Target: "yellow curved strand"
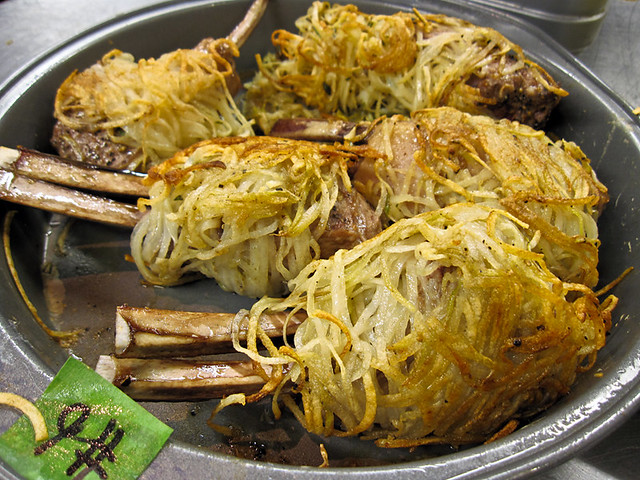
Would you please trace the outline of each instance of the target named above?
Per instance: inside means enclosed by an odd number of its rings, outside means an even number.
[[[363,13],[353,6],[331,5],[325,2],[313,2],[307,13],[296,22],[297,34],[278,29],[272,36],[272,42],[285,59],[281,60],[273,54],[258,58],[259,73],[249,85],[245,112],[250,117],[255,117],[266,133],[276,119],[294,116],[317,117],[322,112],[354,120],[369,120],[384,115],[403,113],[444,104],[479,113],[483,104],[490,105],[496,100],[483,97],[479,89],[469,86],[466,81],[491,58],[501,65],[501,74],[508,75],[517,69],[527,67],[546,90],[560,97],[568,93],[555,85],[549,74],[536,64],[525,58],[523,50],[493,29],[478,27],[462,20],[439,15],[403,12],[392,15],[376,15]],[[508,54],[514,61],[508,67],[504,59]]]
[[[348,431],[346,432],[336,432],[335,436],[353,436],[365,431],[366,430],[371,427],[375,418],[377,409],[377,397],[371,374],[369,372],[362,377],[364,393],[365,393],[365,411],[360,423]]]
[[[35,441],[38,442],[48,439],[49,436],[45,420],[40,411],[35,405],[23,397],[13,393],[4,392],[0,392],[0,403],[17,409],[27,416],[33,427],[35,436]]]
[[[14,281],[16,288],[24,302],[38,324],[45,332],[48,335],[60,343],[64,348],[74,343],[82,332],[80,329],[72,331],[57,331],[52,329],[47,326],[38,313],[36,308],[29,299],[21,283],[14,263],[10,245],[10,228],[11,222],[16,212],[14,211],[8,211],[5,217],[3,232],[3,239],[5,258],[11,275]]]
[[[241,405],[246,405],[246,395],[242,393],[235,393],[237,394],[232,394],[220,400],[218,404],[212,412],[207,422],[207,425],[214,430],[224,435],[229,436],[233,434],[232,428],[215,423],[214,420],[220,411],[229,406],[234,404]]]
[[[344,334],[346,338],[346,341],[341,353],[340,354],[341,357],[345,355],[351,348],[352,344],[352,340],[350,331],[348,327],[339,319],[335,316],[325,311],[320,311],[316,310],[311,316],[326,320],[336,325]]]

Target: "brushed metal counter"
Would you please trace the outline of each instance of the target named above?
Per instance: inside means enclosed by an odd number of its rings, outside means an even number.
[[[93,0],[89,3],[78,0],[0,0],[0,84],[47,50],[93,26],[116,16],[160,2],[156,0]],[[640,107],[640,9],[640,2],[625,0],[610,0],[609,9],[598,36],[594,43],[578,54],[577,58],[586,65],[615,92],[632,107]],[[532,473],[533,477],[539,479],[627,479],[638,478],[640,467],[640,413],[635,413],[617,430],[594,446],[563,464],[548,471]],[[25,379],[22,385],[9,384],[0,364],[0,390],[11,390],[33,399],[46,387],[41,379]],[[0,339],[0,350],[7,364],[24,371],[28,369],[29,360],[20,355],[15,344],[5,339]],[[0,419],[0,432],[4,431],[16,417]]]

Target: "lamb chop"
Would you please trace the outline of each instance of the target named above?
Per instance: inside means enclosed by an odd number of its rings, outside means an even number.
[[[353,121],[372,120],[384,115],[405,114],[428,107],[451,106],[466,112],[510,119],[539,128],[543,127],[554,107],[566,93],[545,70],[527,58],[521,48],[493,29],[476,26],[463,20],[442,15],[401,12],[391,15],[365,14],[352,5],[332,5],[326,2],[314,2],[306,15],[296,21],[297,33],[281,30],[275,31],[271,38],[278,52],[258,58],[259,72],[247,86],[245,115],[256,120],[257,125],[269,135],[274,122],[281,118],[333,116]]]
[[[293,292],[286,298],[262,298],[247,312],[227,315],[230,324],[223,328],[231,334],[235,351],[248,355],[248,360],[187,359],[181,343],[209,339],[212,322],[203,314],[135,310],[133,323],[118,330],[125,346],[147,313],[152,317],[141,329],[170,351],[172,344],[178,357],[167,360],[121,357],[122,353],[101,358],[97,370],[136,398],[151,400],[226,397],[214,413],[227,406],[274,395],[273,408],[277,419],[280,403],[290,410],[305,428],[316,435],[362,436],[384,447],[408,447],[439,443],[456,445],[483,442],[511,432],[519,420],[542,411],[568,392],[578,373],[592,367],[599,349],[604,345],[616,299],[611,296],[601,303],[587,286],[562,282],[547,269],[542,255],[530,255],[528,240],[514,219],[504,211],[474,204],[457,204],[396,222],[381,234],[325,260],[314,261],[291,282]],[[294,340],[277,347],[271,319],[289,319],[295,327]],[[129,308],[117,312],[130,316]],[[186,330],[179,318],[187,319]]]
[[[255,0],[242,21],[226,39],[203,39],[194,49],[180,49],[163,55],[157,59],[134,60],[132,55],[116,50],[109,52],[96,64],[82,72],[73,72],[58,89],[55,101],[55,124],[51,141],[61,157],[118,169],[136,169],[144,171],[170,157],[176,152],[198,141],[217,136],[251,135],[254,131],[235,104],[233,97],[242,86],[234,67],[234,57],[238,56],[240,47],[260,20],[266,8],[267,0]]]
[[[371,123],[299,119],[280,120],[272,130],[272,134],[286,137],[330,141],[346,141],[352,144],[365,144],[380,155],[371,155],[362,161],[353,176],[354,187],[387,219],[386,224],[459,202],[476,202],[507,210],[527,225],[533,251],[544,252],[550,269],[563,280],[584,283],[592,288],[597,283],[598,243],[597,219],[608,200],[607,188],[599,182],[589,164],[589,160],[576,144],[565,141],[552,142],[543,132],[514,122],[467,114],[448,107],[417,111],[410,117],[396,116]]]
[[[364,134],[349,137],[352,144],[362,140],[368,145],[324,146],[312,142],[291,143],[271,137],[220,139],[193,147],[152,171],[156,187],[149,214],[137,221],[131,250],[144,279],[155,284],[170,285],[190,279],[194,273],[215,277],[226,289],[252,296],[281,290],[312,258],[331,256],[336,249],[351,246],[379,231],[378,217],[384,217],[387,223],[452,204],[471,201],[504,209],[519,218],[530,239],[532,252],[544,252],[549,268],[564,280],[593,286],[597,283],[598,244],[596,218],[608,199],[606,189],[596,178],[580,148],[569,142],[551,142],[543,133],[507,120],[497,121],[481,116],[472,116],[446,107],[416,113],[412,119],[398,116],[360,127]],[[336,231],[331,221],[348,218],[347,236],[340,234],[335,242],[318,230]],[[299,212],[290,211],[282,217],[280,227],[275,227],[276,210],[288,204],[288,198],[297,198]],[[290,121],[276,133],[305,137],[307,130],[297,121],[292,129]],[[289,183],[297,169],[290,161],[300,165],[304,174],[296,185],[279,184],[284,179]],[[268,194],[250,190],[265,182],[273,187]],[[327,198],[343,198],[344,214]],[[206,186],[187,185],[196,178],[208,178]],[[261,251],[281,252],[273,257],[261,256]],[[251,287],[246,284],[247,277],[256,280]],[[257,234],[265,228],[271,229],[268,235]],[[310,175],[318,167],[326,173]],[[377,208],[374,212],[364,199]],[[266,244],[255,247],[257,240]],[[233,258],[232,264],[221,264]]]
[[[141,176],[115,172],[103,172],[94,166],[79,165],[48,155],[39,155],[42,162],[55,164],[50,169],[33,164],[37,151],[0,149],[0,163],[4,177],[0,190],[0,198],[57,212],[134,228],[131,238],[131,254],[146,282],[162,285],[171,285],[205,277],[214,277],[224,289],[248,296],[275,295],[286,291],[286,283],[313,259],[330,257],[337,249],[350,247],[380,232],[380,218],[359,192],[352,189],[348,170],[355,160],[367,155],[367,147],[341,148],[309,142],[263,137],[234,137],[201,142],[175,156],[170,160],[150,170],[141,186]],[[107,192],[127,181],[136,188],[135,195],[146,193],[150,199],[138,198],[138,206],[47,183],[42,178],[76,187],[93,188],[83,180],[90,179],[94,188]]]
[[[150,190],[150,200],[140,200],[139,205],[150,209],[135,226],[131,239],[131,254],[145,280],[155,285],[174,285],[203,275],[215,279],[223,289],[253,297],[286,293],[286,283],[313,259],[331,256],[338,248],[349,248],[381,231],[380,218],[362,196],[351,187],[350,168],[368,154],[367,147],[348,148],[270,137],[235,137],[214,139],[196,144],[149,171],[149,180],[154,182]]]

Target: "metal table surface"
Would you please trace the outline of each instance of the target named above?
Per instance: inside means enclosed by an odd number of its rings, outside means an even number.
[[[0,84],[24,66],[55,45],[95,25],[121,14],[154,4],[158,0],[93,0],[89,2],[78,0],[0,0]],[[634,0],[610,0],[607,13],[598,36],[593,43],[576,56],[632,107],[640,107],[640,4]],[[629,417],[622,426],[594,446],[552,469],[533,476],[538,479],[636,479],[640,468],[640,411]],[[0,350],[3,360],[0,364],[0,391],[11,390],[34,400],[46,386],[46,381],[40,378],[24,378],[20,386],[6,382],[8,368],[28,371],[29,359],[20,354],[15,344],[0,338]],[[0,415],[0,433],[5,431],[17,417],[4,411]]]

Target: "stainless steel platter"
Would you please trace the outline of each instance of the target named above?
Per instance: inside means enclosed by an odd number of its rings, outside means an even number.
[[[580,377],[572,392],[555,406],[509,436],[492,444],[457,450],[446,448],[423,448],[413,451],[380,449],[358,439],[323,439],[304,433],[291,417],[274,423],[268,402],[247,409],[229,409],[226,417],[244,433],[230,443],[205,426],[213,402],[186,404],[145,403],[149,410],[176,430],[171,440],[143,476],[147,478],[253,478],[296,479],[301,473],[314,480],[338,475],[350,478],[517,478],[558,463],[589,446],[629,417],[640,404],[640,278],[635,272],[613,291],[621,300],[614,317],[615,324],[594,368]],[[59,217],[20,207],[11,228],[11,246],[20,276],[29,296],[42,313],[49,311],[57,327],[87,329],[80,342],[67,351],[43,334],[17,294],[4,263],[0,264],[2,287],[0,294],[0,382],[1,388],[26,392],[41,391],[70,354],[94,366],[98,355],[111,352],[113,312],[117,304],[230,312],[251,304],[251,300],[220,291],[212,281],[165,289],[143,287],[133,266],[124,260],[128,247],[127,231],[80,222],[70,224],[63,249],[54,241],[60,233]],[[639,264],[640,230],[637,193],[640,180],[640,123],[624,102],[557,44],[527,24],[484,8],[443,0],[416,2],[398,0],[391,2],[352,2],[369,12],[391,12],[416,6],[422,10],[462,17],[472,22],[493,27],[518,43],[571,93],[556,110],[547,129],[551,134],[577,142],[589,156],[601,180],[609,187],[611,200],[601,219],[601,274],[603,285],[617,277],[625,268]],[[50,152],[49,137],[53,123],[52,104],[56,88],[71,71],[88,66],[114,47],[141,57],[156,56],[179,47],[189,48],[206,36],[225,36],[244,13],[249,1],[191,1],[160,4],[117,18],[92,29],[49,51],[0,87],[0,146],[22,145]],[[260,26],[240,52],[239,70],[248,73],[254,68],[253,54],[270,51],[270,32],[279,27],[292,27],[294,20],[305,12],[309,2],[274,0]],[[321,470],[310,466],[321,464],[317,446],[321,441],[326,445],[333,467]],[[12,474],[0,464],[0,474],[12,479]],[[1,214],[15,206],[1,203]]]

